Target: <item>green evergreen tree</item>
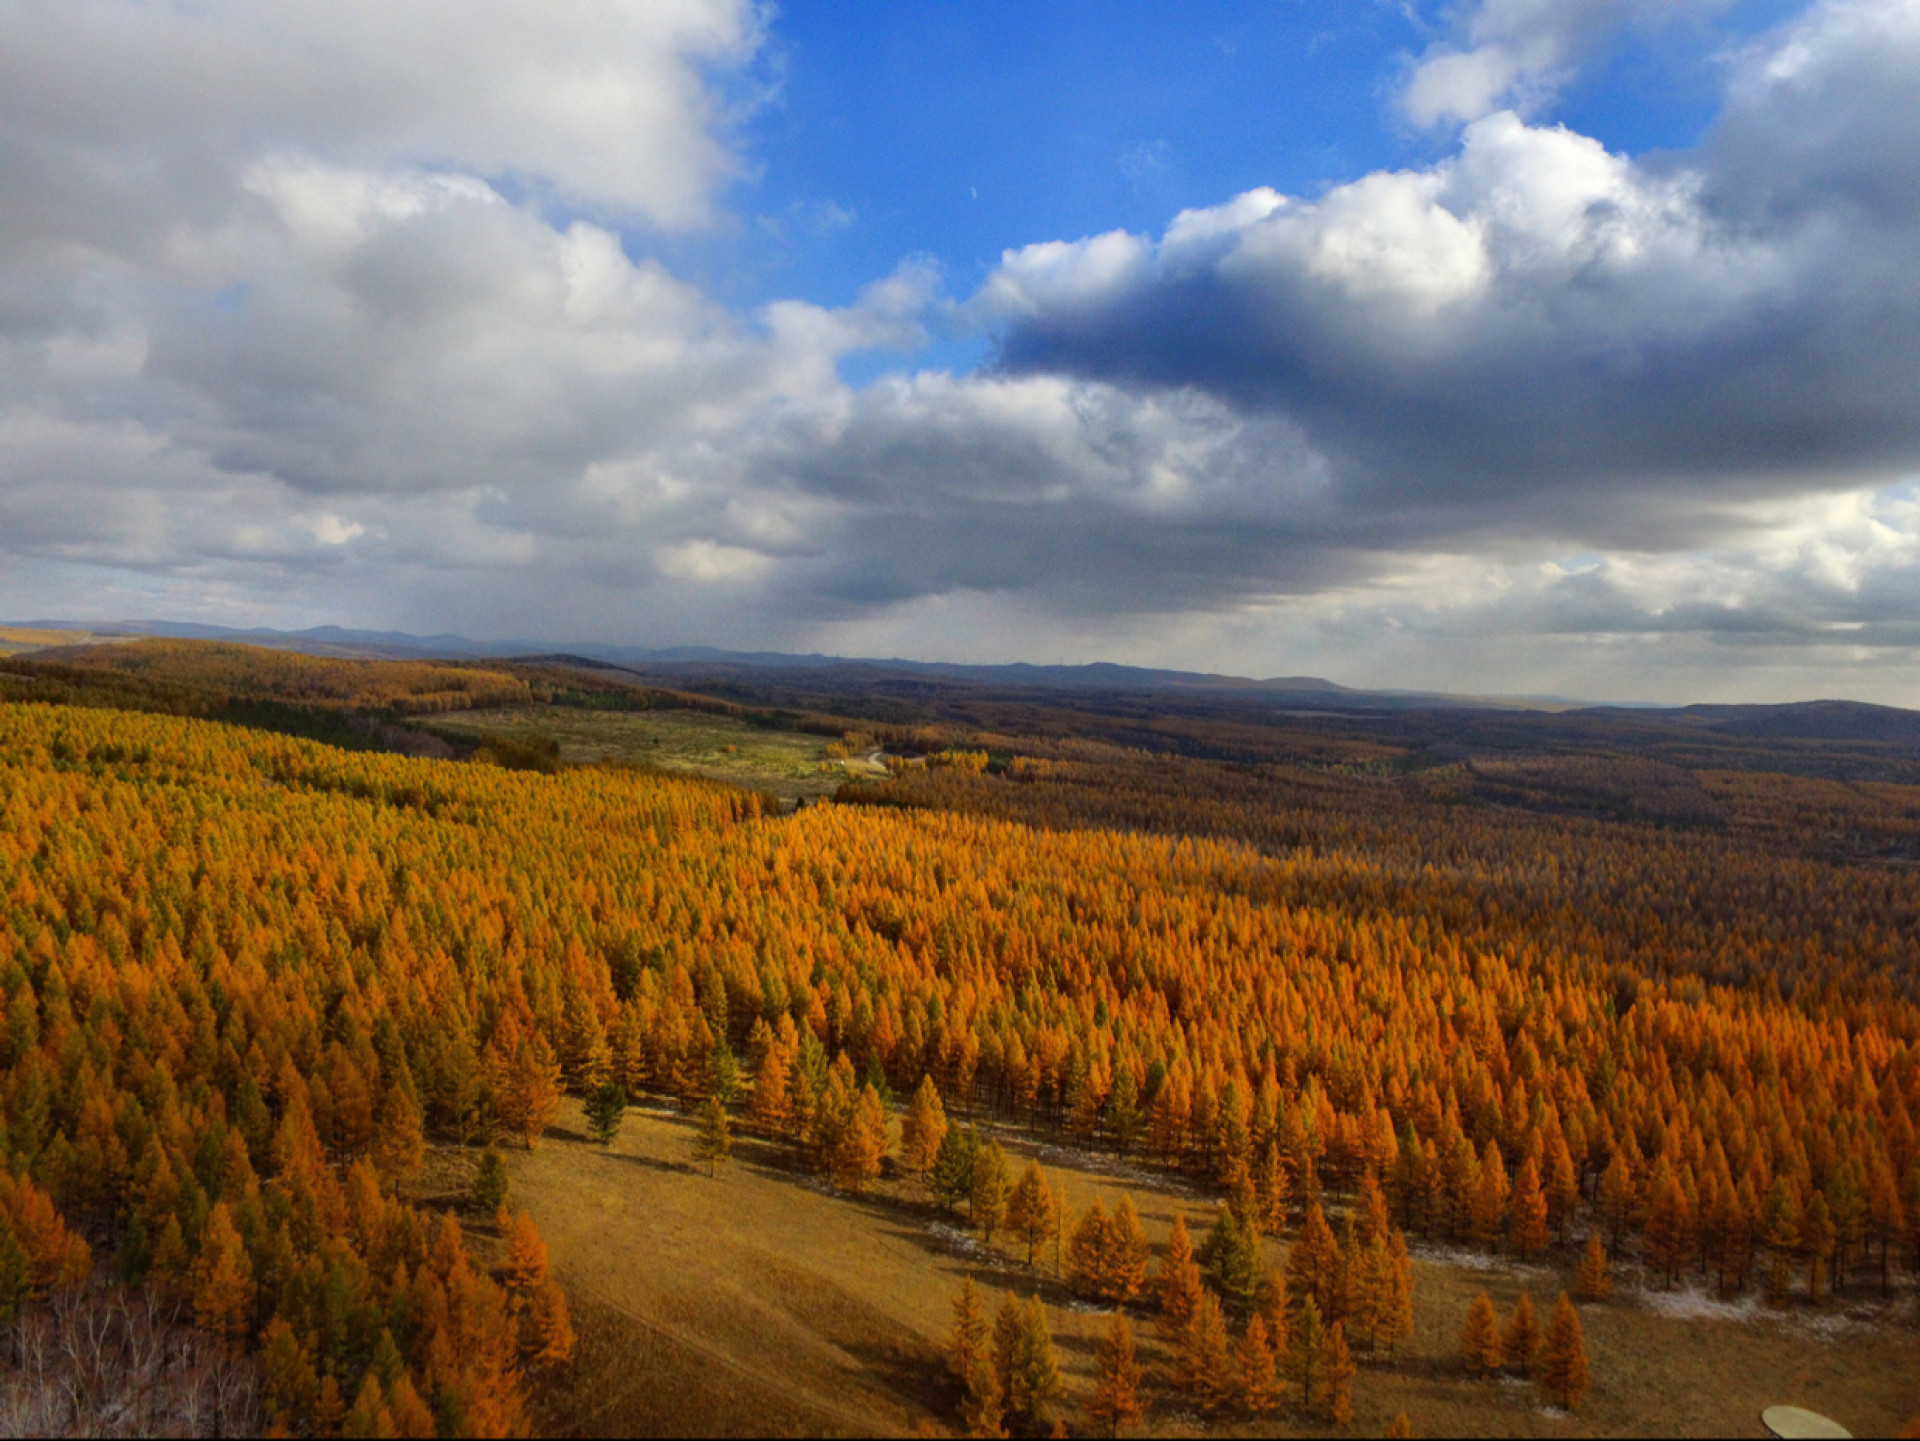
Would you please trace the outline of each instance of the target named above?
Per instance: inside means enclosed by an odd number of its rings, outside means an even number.
[[[692,1142],[692,1148],[696,1161],[707,1166],[710,1178],[716,1176],[718,1164],[729,1157],[731,1149],[731,1137],[729,1119],[725,1108],[716,1096],[709,1096],[698,1112],[698,1126]]]
[[[970,1128],[949,1128],[939,1147],[929,1177],[929,1187],[948,1210],[971,1197],[976,1156],[979,1149],[979,1140],[976,1132]]]
[[[703,1078],[704,1097],[718,1100],[723,1107],[733,1105],[739,1091],[739,1072],[737,1062],[723,1032],[717,1033],[709,1051]]]
[[[1057,1358],[1043,1308],[1034,1297],[1021,1302],[1008,1295],[996,1315],[992,1340],[994,1369],[1000,1381],[1005,1419],[1033,1432],[1042,1434],[1051,1427],[1054,1409],[1064,1394]]]
[[[1252,1312],[1264,1273],[1256,1233],[1236,1220],[1231,1207],[1221,1205],[1210,1233],[1194,1255],[1206,1279],[1233,1315],[1243,1318]]]
[[[594,1088],[587,1098],[584,1109],[590,1137],[601,1146],[609,1146],[620,1129],[628,1103],[625,1088],[619,1082],[609,1080]]]
[[[488,1146],[483,1153],[472,1183],[472,1194],[476,1207],[490,1217],[508,1205],[509,1181],[502,1157],[494,1147]]]

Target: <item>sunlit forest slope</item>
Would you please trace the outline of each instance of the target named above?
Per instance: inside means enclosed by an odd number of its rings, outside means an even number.
[[[1920,1020],[1913,950],[1920,876],[1808,856],[1737,817],[1758,805],[1750,778],[1700,789],[1724,814],[1711,825],[1637,825],[1524,807],[1462,808],[1435,776],[1411,790],[1345,771],[1245,771],[1058,746],[989,770],[987,751],[940,751],[886,783],[784,817],[756,793],[612,765],[527,770],[370,754],[184,717],[20,702],[0,705],[1,1319],[111,1280],[130,1293],[165,1296],[251,1370],[256,1422],[322,1433],[349,1413],[405,1434],[515,1431],[527,1423],[527,1375],[571,1344],[564,1299],[522,1249],[482,1265],[452,1211],[406,1190],[426,1147],[539,1135],[565,1087],[702,1099],[742,1057],[741,1112],[827,1169],[840,1135],[874,1100],[931,1083],[950,1113],[1016,1121],[1086,1149],[1123,1152],[1249,1202],[1279,1230],[1324,1197],[1383,1195],[1395,1229],[1522,1254],[1596,1233],[1662,1271],[1795,1296],[1900,1279],[1920,1258]]]

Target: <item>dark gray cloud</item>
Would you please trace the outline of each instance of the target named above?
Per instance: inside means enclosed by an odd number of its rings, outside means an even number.
[[[980,298],[1002,322],[1002,363],[1010,373],[1071,374],[1139,388],[1196,387],[1244,413],[1286,416],[1325,458],[1336,498],[1329,536],[1397,548],[1490,534],[1527,534],[1605,546],[1658,547],[1713,539],[1726,500],[1886,483],[1920,467],[1920,189],[1920,11],[1909,3],[1822,8],[1742,61],[1726,117],[1698,151],[1651,167],[1608,154],[1587,138],[1498,113],[1468,126],[1459,153],[1427,171],[1373,175],[1310,203],[1261,192],[1177,220],[1157,243],[1122,236],[1011,252]]]
[[[1638,162],[1491,104],[1539,98],[1606,32],[1643,14],[1613,0],[1481,5],[1422,63],[1429,118],[1468,121],[1449,157],[1427,169],[1370,175],[1309,201],[1260,190],[1177,218],[1157,240],[1117,233],[1011,251],[976,296],[955,307],[927,267],[909,263],[842,310],[787,302],[737,314],[646,255],[649,235],[712,222],[715,190],[740,170],[708,73],[752,57],[759,13],[739,0],[543,5],[537,46],[507,0],[413,5],[29,0],[0,10],[0,607],[278,621],[334,620],[487,633],[958,652],[1055,656],[1054,639],[1140,659],[1283,671],[1321,645],[1345,676],[1394,681],[1421,650],[1485,666],[1476,637],[1659,637],[1674,646],[1871,650],[1912,643],[1915,511],[1871,493],[1920,469],[1920,5],[1823,4],[1731,61],[1725,114],[1692,154]],[[988,326],[998,359],[971,377],[920,371],[850,387],[837,368],[854,351],[915,346],[932,324]],[[1545,652],[1511,640],[1491,664],[1542,665]]]

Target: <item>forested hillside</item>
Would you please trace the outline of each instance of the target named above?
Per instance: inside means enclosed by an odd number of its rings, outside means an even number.
[[[1913,882],[1902,872],[1836,870],[1717,837],[1611,832],[1530,816],[1522,841],[1342,811],[1259,839],[1154,836],[1074,825],[1052,830],[952,810],[820,806],[780,820],[752,794],[609,767],[541,774],[371,755],[185,719],[39,705],[0,706],[0,945],[8,1173],[0,1256],[9,1311],[82,1284],[90,1271],[183,1297],[200,1325],[261,1355],[263,1415],[293,1429],[325,1429],[356,1403],[403,1428],[510,1431],[522,1420],[521,1372],[565,1327],[549,1284],[477,1269],[451,1216],[400,1197],[423,1142],[538,1135],[562,1084],[703,1096],[739,1052],[776,1126],[825,1159],[871,1087],[905,1094],[929,1076],[950,1110],[1007,1114],[1256,1194],[1262,1213],[1290,1226],[1302,1205],[1379,1178],[1397,1222],[1417,1232],[1534,1249],[1588,1230],[1735,1289],[1771,1272],[1783,1297],[1897,1276],[1920,1244],[1920,1012],[1909,999]],[[1009,796],[1045,795],[1040,785],[981,778]],[[998,807],[1043,822],[1043,804]]]

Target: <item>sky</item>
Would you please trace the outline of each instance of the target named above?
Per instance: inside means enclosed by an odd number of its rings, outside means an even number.
[[[1920,0],[1492,0],[1416,3],[767,5],[716,0],[11,0],[0,8],[0,617],[351,626],[550,643],[690,644],[973,661],[1120,662],[1402,687],[1664,701],[1845,698],[1920,704]]]

